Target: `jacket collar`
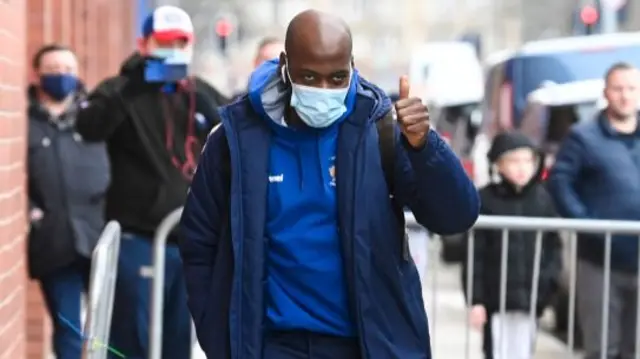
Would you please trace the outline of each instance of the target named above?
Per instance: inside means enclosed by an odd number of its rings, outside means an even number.
[[[617,131],[611,124],[604,110],[598,114],[597,120],[600,126],[600,127],[604,134],[611,137],[626,136],[640,137],[640,125],[636,129],[634,133],[628,134],[623,134]],[[640,124],[640,117],[638,123]]]

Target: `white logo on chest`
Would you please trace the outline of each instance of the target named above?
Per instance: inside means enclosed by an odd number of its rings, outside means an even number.
[[[268,181],[271,183],[282,183],[284,180],[284,175],[282,174],[278,174],[280,175],[272,175],[268,176]]]

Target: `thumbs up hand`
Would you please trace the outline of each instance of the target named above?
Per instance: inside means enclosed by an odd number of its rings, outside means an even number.
[[[420,149],[425,145],[430,127],[429,114],[427,107],[422,103],[421,99],[414,97],[409,97],[410,88],[409,81],[407,76],[401,76],[399,83],[399,99],[395,104],[395,108],[399,125],[403,134],[411,146],[416,149]]]

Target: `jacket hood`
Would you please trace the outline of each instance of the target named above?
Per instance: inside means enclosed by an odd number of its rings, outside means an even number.
[[[524,134],[516,132],[510,132],[506,133],[502,133],[496,136],[493,141],[489,151],[487,155],[490,162],[494,163],[504,154],[509,151],[521,148],[527,148],[537,150],[537,149],[533,142],[527,137]]]
[[[120,70],[120,75],[129,77],[134,76],[138,76],[142,77],[143,73],[143,70],[145,62],[145,58],[137,52],[132,53],[122,64]]]
[[[248,97],[252,107],[264,119],[268,120],[277,131],[289,131],[283,125],[285,111],[290,99],[291,88],[283,79],[278,66],[278,59],[263,62],[251,75],[249,81]],[[374,101],[370,117],[376,119],[381,117],[391,109],[391,102],[382,90],[360,77],[358,71],[354,69],[349,90],[345,102],[348,111],[336,122],[338,123],[348,118],[356,106],[356,97],[361,96],[368,97]]]

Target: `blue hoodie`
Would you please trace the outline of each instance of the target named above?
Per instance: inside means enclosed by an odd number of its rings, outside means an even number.
[[[325,129],[295,129],[288,127],[284,121],[284,110],[289,90],[279,78],[268,72],[256,73],[250,81],[249,99],[253,107],[273,130],[273,139],[270,147],[267,210],[265,235],[268,244],[267,261],[267,319],[269,328],[277,330],[301,330],[343,336],[353,336],[355,332],[348,310],[347,290],[341,254],[336,202],[335,159],[339,124],[352,112],[355,98],[357,74],[355,70],[346,101],[347,111],[336,123]]]
[[[282,128],[275,126],[272,119],[281,120],[287,98],[285,86],[278,80],[277,62],[267,62],[255,72],[249,95],[221,109],[222,125],[209,135],[188,195],[181,223],[182,236],[179,244],[183,262],[189,305],[201,346],[208,357],[238,359],[262,359],[265,330],[269,328],[312,327],[320,331],[357,336],[362,356],[371,359],[430,359],[430,340],[419,275],[413,261],[404,259],[399,224],[395,219],[380,159],[376,122],[391,110],[392,103],[379,88],[361,78],[354,78],[355,96],[351,113],[332,129],[296,135],[296,139],[286,137]],[[431,131],[424,147],[416,149],[409,145],[397,128],[393,195],[399,204],[409,208],[419,223],[436,234],[464,233],[478,217],[479,203],[476,190],[453,152],[435,132]],[[331,171],[335,174],[335,194],[331,190]],[[330,169],[332,153],[335,157],[335,172]],[[292,154],[291,146],[302,149]],[[230,172],[222,166],[230,163]],[[307,199],[315,193],[316,201]]]

